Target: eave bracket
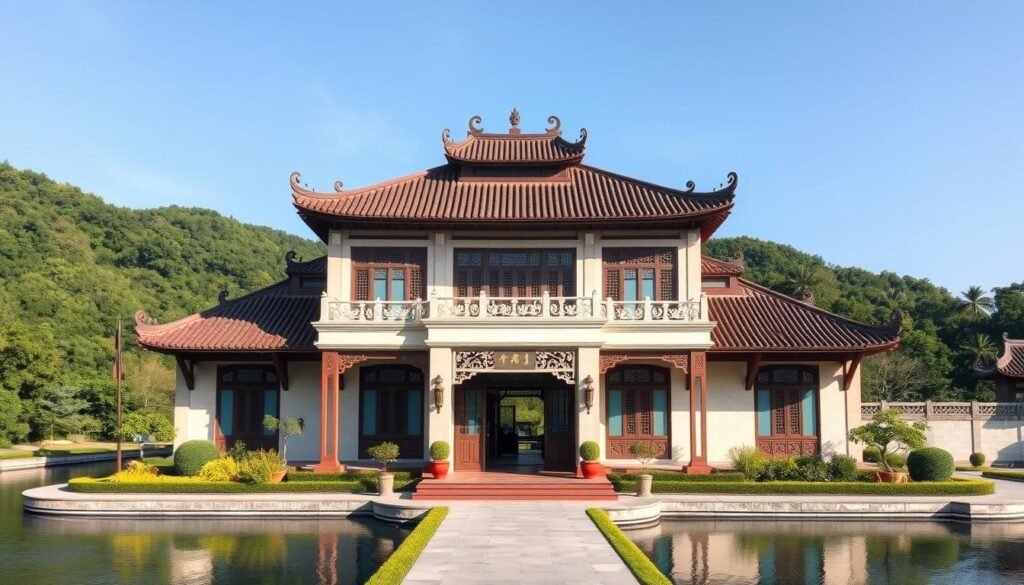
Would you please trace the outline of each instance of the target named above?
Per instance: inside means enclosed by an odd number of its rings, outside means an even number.
[[[194,390],[195,383],[194,376],[194,368],[195,362],[187,360],[179,355],[175,357],[178,367],[181,372],[187,388],[191,391]]]
[[[842,387],[843,391],[847,391],[851,386],[854,377],[859,367],[861,360],[861,356],[857,354],[854,358],[843,363],[843,383]]]
[[[749,391],[753,388],[759,368],[762,362],[763,354],[755,354],[747,358],[747,368],[745,382],[745,390]]]

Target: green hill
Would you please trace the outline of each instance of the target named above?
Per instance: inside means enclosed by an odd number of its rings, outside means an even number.
[[[244,224],[209,210],[174,207],[140,210],[116,207],[71,185],[60,184],[39,173],[17,169],[6,163],[0,165],[0,388],[21,398],[21,420],[38,426],[38,402],[56,387],[72,386],[93,403],[92,413],[109,429],[109,416],[102,416],[112,393],[111,367],[114,323],[118,317],[124,319],[127,345],[133,345],[132,316],[141,307],[160,321],[172,320],[215,304],[220,290],[228,290],[232,296],[270,284],[283,277],[284,254],[291,249],[307,259],[324,253],[322,244],[272,229]],[[174,375],[169,362],[159,356],[130,354],[127,360],[131,405],[167,409]],[[0,435],[16,406],[10,393],[0,396]]]
[[[0,164],[0,440],[41,435],[56,418],[62,434],[91,429],[110,432],[113,395],[111,372],[113,326],[118,316],[125,321],[128,348],[132,348],[132,314],[141,307],[161,322],[175,319],[215,304],[221,289],[234,296],[269,284],[283,277],[283,256],[289,249],[308,259],[324,253],[320,243],[269,228],[244,224],[209,210],[175,207],[141,210],[116,207],[73,186],[52,181],[43,174]],[[881,368],[877,359],[865,365],[865,397],[957,399],[990,399],[991,389],[970,377],[970,366],[976,355],[989,356],[1001,331],[1024,336],[1024,285],[1016,284],[995,291],[996,312],[990,317],[974,313],[955,296],[923,279],[835,266],[791,247],[744,237],[715,239],[707,244],[707,254],[726,259],[738,250],[744,253],[748,278],[800,298],[812,292],[817,306],[866,322],[885,323],[894,307],[904,312],[903,348]],[[128,350],[127,407],[169,411],[174,377],[173,365],[166,357]],[[67,401],[70,395],[90,405],[74,417],[53,404]]]

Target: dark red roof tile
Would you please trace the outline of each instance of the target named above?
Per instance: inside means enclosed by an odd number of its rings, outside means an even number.
[[[712,331],[712,352],[857,352],[874,351],[896,346],[899,342],[898,326],[881,327],[862,324],[825,311],[779,293],[744,280],[739,280],[743,294],[708,296],[710,316],[717,324]]]
[[[738,276],[743,274],[744,268],[742,261],[725,261],[706,256],[702,256],[701,263],[701,269],[702,275],[709,276]]]
[[[996,367],[999,373],[1005,376],[1017,378],[1024,378],[1024,339],[1011,339],[1004,335],[1004,353],[996,360]]]

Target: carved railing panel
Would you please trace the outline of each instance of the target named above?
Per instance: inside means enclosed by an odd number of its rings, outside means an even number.
[[[896,409],[905,419],[943,420],[983,420],[992,418],[1009,419],[1024,419],[1024,403],[1010,402],[993,403],[971,402],[919,402],[915,403],[899,402],[872,402],[861,404],[861,415],[864,420],[869,419],[883,409]]]
[[[326,309],[325,313],[327,321],[356,321],[402,323],[417,323],[430,315],[429,303],[420,300],[404,301],[344,301],[333,299],[325,299]]]

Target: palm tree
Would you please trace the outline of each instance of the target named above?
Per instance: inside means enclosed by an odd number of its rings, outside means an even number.
[[[985,291],[979,286],[970,286],[967,291],[962,292],[961,310],[969,313],[976,317],[987,317],[995,308],[995,301],[990,297],[985,295]]]
[[[975,366],[983,366],[992,363],[998,357],[998,349],[989,335],[982,333],[976,333],[960,346],[960,349],[971,357],[972,361]]]
[[[798,298],[809,297],[813,295],[815,287],[820,284],[822,279],[817,268],[809,264],[799,264],[788,274],[785,280],[785,285],[789,290],[791,295]]]

